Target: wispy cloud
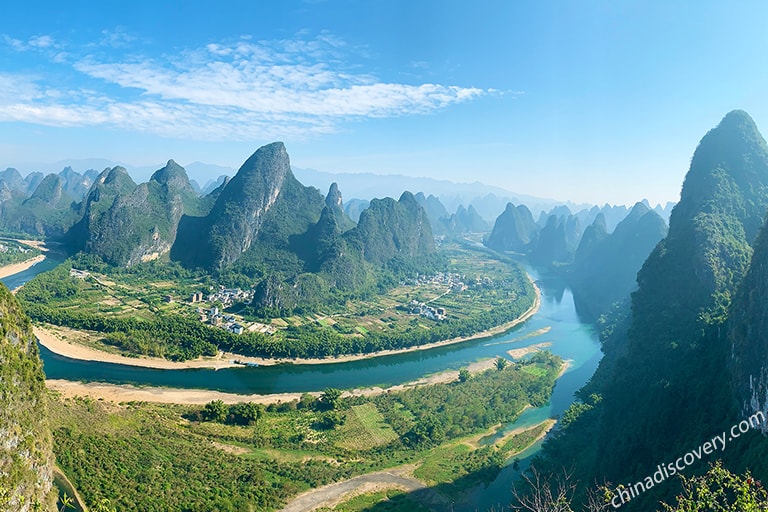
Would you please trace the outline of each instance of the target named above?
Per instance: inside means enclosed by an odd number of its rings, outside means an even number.
[[[433,83],[408,84],[384,81],[371,74],[360,72],[355,49],[331,34],[323,33],[315,37],[273,41],[254,41],[247,38],[226,42],[211,42],[203,47],[154,58],[130,53],[106,58],[100,54],[78,53],[71,48],[62,54],[61,46],[50,36],[40,36],[24,41],[5,36],[6,45],[16,51],[36,51],[57,65],[68,64],[88,90],[62,90],[53,77],[0,75],[0,87],[6,91],[18,91],[22,94],[0,94],[0,121],[20,121],[57,126],[108,125],[155,133],[166,137],[239,139],[300,137],[337,131],[349,120],[426,114],[494,92],[477,88]],[[101,45],[120,49],[128,47],[133,39],[120,29],[102,33]]]

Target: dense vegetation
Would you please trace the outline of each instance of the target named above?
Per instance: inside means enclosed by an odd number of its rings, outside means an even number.
[[[682,201],[673,209],[668,236],[654,249],[638,275],[639,290],[632,295],[630,316],[616,315],[614,326],[606,325],[605,356],[591,382],[579,393],[582,403],[573,407],[567,415],[568,423],[562,434],[545,445],[541,467],[560,472],[562,467],[574,468],[574,477],[584,486],[596,481],[633,482],[643,477],[658,464],[681,455],[739,420],[744,397],[734,400],[729,362],[738,354],[726,339],[727,316],[734,314],[731,303],[752,259],[752,245],[768,208],[768,148],[747,113],[734,111],[703,138],[695,153],[682,192]],[[740,471],[750,467],[764,476],[766,443],[758,434],[742,437],[721,456],[729,469]],[[660,499],[670,500],[677,489],[672,485],[658,486],[622,508],[628,510],[647,510]],[[758,330],[759,320],[766,310],[763,303],[749,320],[755,326],[751,339],[761,339],[765,334]],[[702,463],[689,469],[693,475],[704,470]],[[740,387],[749,376],[740,375]]]
[[[535,294],[532,285],[519,267],[498,257],[460,250],[449,252],[454,270],[464,272],[468,281],[481,283],[460,293],[434,295],[433,306],[446,308],[452,312],[444,321],[421,320],[407,312],[408,297],[419,297],[403,292],[398,306],[406,311],[377,312],[380,317],[389,319],[380,329],[356,327],[371,307],[369,298],[359,301],[358,312],[346,319],[338,318],[333,324],[314,321],[288,326],[271,335],[248,331],[239,335],[199,322],[193,308],[163,309],[162,297],[166,289],[147,285],[148,280],[193,283],[182,289],[188,291],[211,286],[212,279],[204,272],[187,270],[177,265],[151,262],[124,269],[110,267],[92,256],[81,256],[31,280],[17,295],[27,313],[35,321],[100,333],[104,342],[117,347],[130,354],[158,356],[174,360],[183,360],[205,355],[215,355],[220,350],[246,355],[276,358],[325,357],[411,347],[473,334],[508,322],[520,316],[533,305]],[[109,278],[131,287],[131,292],[121,291],[120,302],[142,305],[123,309],[106,303],[103,283],[90,276],[87,281],[68,275],[73,266],[104,272]],[[416,275],[412,267],[396,258],[380,274],[391,287],[398,285],[396,275]],[[338,312],[349,311],[355,305],[345,302],[336,305]],[[276,306],[272,313],[295,314],[295,309],[284,311]],[[479,277],[490,275],[496,279],[485,284]],[[311,313],[314,302],[309,301],[302,306]],[[280,292],[279,281],[269,293],[273,294]],[[332,309],[334,303],[322,303],[323,310]],[[481,261],[486,272],[471,266]],[[253,312],[247,307],[239,311],[246,315]],[[255,294],[267,292],[259,284]]]
[[[112,405],[88,399],[50,399],[57,461],[90,505],[106,497],[120,510],[250,510],[274,510],[302,491],[361,473],[413,462],[426,482],[440,485],[439,491],[456,499],[471,485],[494,478],[504,460],[521,448],[525,438],[507,439],[505,444],[468,448],[466,436],[487,432],[493,424],[511,422],[528,403],[541,404],[549,395],[562,362],[558,358],[542,352],[531,359],[477,374],[466,381],[418,387],[372,397],[341,398],[331,389],[318,398],[306,394],[299,400],[264,407],[252,404],[227,405],[214,401],[204,407],[196,406],[134,404]],[[445,454],[461,454],[453,457],[448,465]],[[445,414],[434,414],[438,407],[445,408]]]
[[[51,440],[45,401],[45,388],[43,371],[29,321],[5,286],[0,285],[0,400],[0,438],[0,510],[12,510],[20,512],[35,510],[52,510],[56,496],[51,493],[52,473],[53,466]]]

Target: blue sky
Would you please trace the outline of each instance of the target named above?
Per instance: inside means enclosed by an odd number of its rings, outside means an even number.
[[[257,147],[277,139],[285,142],[294,166],[333,172],[373,172],[484,182],[531,195],[597,203],[632,203],[645,197],[654,202],[676,200],[696,142],[732,108],[745,109],[764,130],[768,124],[768,2],[534,1],[313,1],[172,2],[133,0],[129,2],[13,2],[4,5],[0,29],[0,167],[75,158],[103,158],[139,165],[161,164],[171,157],[183,164],[199,161],[237,168]]]

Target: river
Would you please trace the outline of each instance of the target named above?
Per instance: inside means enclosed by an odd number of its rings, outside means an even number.
[[[161,370],[107,363],[74,360],[53,353],[40,346],[46,377],[55,379],[217,390],[226,392],[258,394],[315,391],[331,387],[346,389],[375,386],[389,386],[416,380],[426,375],[452,369],[459,369],[476,360],[506,355],[508,350],[546,342],[551,344],[548,349],[571,363],[569,368],[557,383],[549,403],[542,407],[527,410],[509,428],[532,425],[562,413],[572,402],[574,392],[584,385],[594,372],[602,355],[596,333],[592,325],[581,319],[577,313],[572,292],[559,277],[528,267],[528,271],[541,289],[541,308],[533,317],[506,333],[495,337],[438,348],[343,363],[315,365],[282,365],[251,368]],[[471,510],[483,510],[510,502],[512,483],[517,473],[508,465],[490,486],[474,493]],[[51,258],[23,272],[1,280],[10,288],[17,287],[41,272],[54,267],[58,263]],[[537,444],[521,456],[522,465],[539,449]]]

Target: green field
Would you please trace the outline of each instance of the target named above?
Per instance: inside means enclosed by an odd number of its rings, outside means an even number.
[[[341,447],[350,450],[363,450],[375,447],[387,445],[397,439],[397,433],[386,423],[385,419],[379,412],[374,404],[369,403],[360,405],[352,406],[347,413],[346,423],[337,429],[340,440],[336,444]]]
[[[218,421],[205,416],[208,407],[128,402],[117,404],[85,398],[66,399],[50,394],[48,403],[57,462],[89,507],[107,498],[118,510],[278,510],[291,498],[307,490],[366,473],[397,467],[413,467],[415,477],[434,487],[429,491],[457,501],[472,486],[491,481],[497,474],[512,446],[521,447],[525,439],[517,437],[501,446],[478,447],[468,440],[493,434],[499,424],[511,422],[529,404],[541,404],[548,397],[561,364],[559,358],[541,352],[524,365],[513,363],[501,371],[494,369],[478,373],[466,382],[421,386],[375,396],[340,399],[333,407],[308,395],[297,401],[280,403],[261,408],[256,422],[249,425],[235,423],[234,406]],[[360,496],[341,504],[336,510],[417,510],[413,500],[419,496],[387,491]],[[527,364],[542,368],[544,377],[536,377],[523,369]],[[444,403],[444,414],[438,417],[434,413]],[[488,401],[499,404],[490,411]]]

